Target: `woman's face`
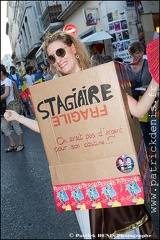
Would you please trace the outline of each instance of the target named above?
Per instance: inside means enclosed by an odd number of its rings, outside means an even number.
[[[47,55],[49,56],[53,55],[55,58],[55,63],[53,63],[54,67],[60,72],[64,74],[69,74],[80,71],[81,70],[78,64],[78,62],[75,56],[76,52],[76,50],[73,44],[73,42],[71,46],[68,46],[66,45],[62,42],[57,40],[57,41],[51,43],[47,48]],[[56,55],[56,51],[61,48],[64,49],[65,53],[65,55],[64,57],[58,56]]]

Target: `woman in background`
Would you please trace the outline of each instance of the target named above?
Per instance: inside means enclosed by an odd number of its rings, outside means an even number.
[[[12,136],[12,131],[10,130],[8,121],[3,117],[5,116],[1,116],[1,130],[5,135],[8,139],[10,143],[10,146],[6,149],[5,150],[6,153],[13,152],[18,152],[23,150],[24,149],[23,138],[23,132],[18,122],[13,119],[12,124],[13,128],[16,133],[18,137],[18,148],[16,145],[14,140]],[[5,90],[3,94],[1,96],[1,100],[5,100],[6,102],[6,107],[10,102],[14,100],[14,96],[12,80],[7,77],[7,74],[5,66],[1,64],[0,66],[1,68],[1,85],[5,85]]]
[[[144,92],[136,90],[136,88],[145,87],[147,87],[150,83],[152,79],[152,77],[149,71],[148,66],[148,61],[147,59],[143,59],[144,53],[144,49],[145,51],[143,44],[139,42],[134,42],[129,45],[128,50],[129,53],[132,58],[132,62],[131,64],[127,64],[127,71],[129,78],[131,81],[133,86],[131,88],[133,97],[138,101],[140,96],[142,96]],[[152,131],[151,130],[150,122],[148,119],[148,122],[144,122],[140,121],[140,125],[143,135],[144,140],[146,147],[149,159],[152,154],[151,153],[151,149],[152,145],[150,144],[152,143],[151,139],[151,135],[150,135]]]

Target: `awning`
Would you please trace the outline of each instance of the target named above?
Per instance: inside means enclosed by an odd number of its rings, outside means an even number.
[[[106,32],[107,31],[101,30],[103,31],[97,31],[97,32],[90,35],[86,37],[81,40],[83,43],[90,43],[94,42],[101,41],[108,39],[111,39],[112,37],[111,35]]]

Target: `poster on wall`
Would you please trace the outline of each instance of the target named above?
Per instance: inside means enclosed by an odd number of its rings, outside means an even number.
[[[113,48],[114,58],[120,57],[121,58],[126,62],[130,62],[132,59],[129,54],[128,51],[128,45],[130,44],[130,40],[129,35],[128,26],[126,18],[126,14],[124,10],[116,10],[116,11],[108,13],[107,15],[109,27],[109,32],[112,37],[112,44]]]
[[[84,13],[86,24],[87,26],[96,25],[97,25],[97,18],[98,20],[97,15],[97,8],[86,8],[85,10],[84,8]]]
[[[137,26],[138,33],[139,39],[139,40],[143,45],[145,43],[144,34],[143,27],[141,23],[138,23]]]

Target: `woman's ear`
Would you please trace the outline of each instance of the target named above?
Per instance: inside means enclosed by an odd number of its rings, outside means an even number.
[[[75,53],[76,55],[77,52],[75,47],[73,43],[72,42],[71,48],[74,54]]]

